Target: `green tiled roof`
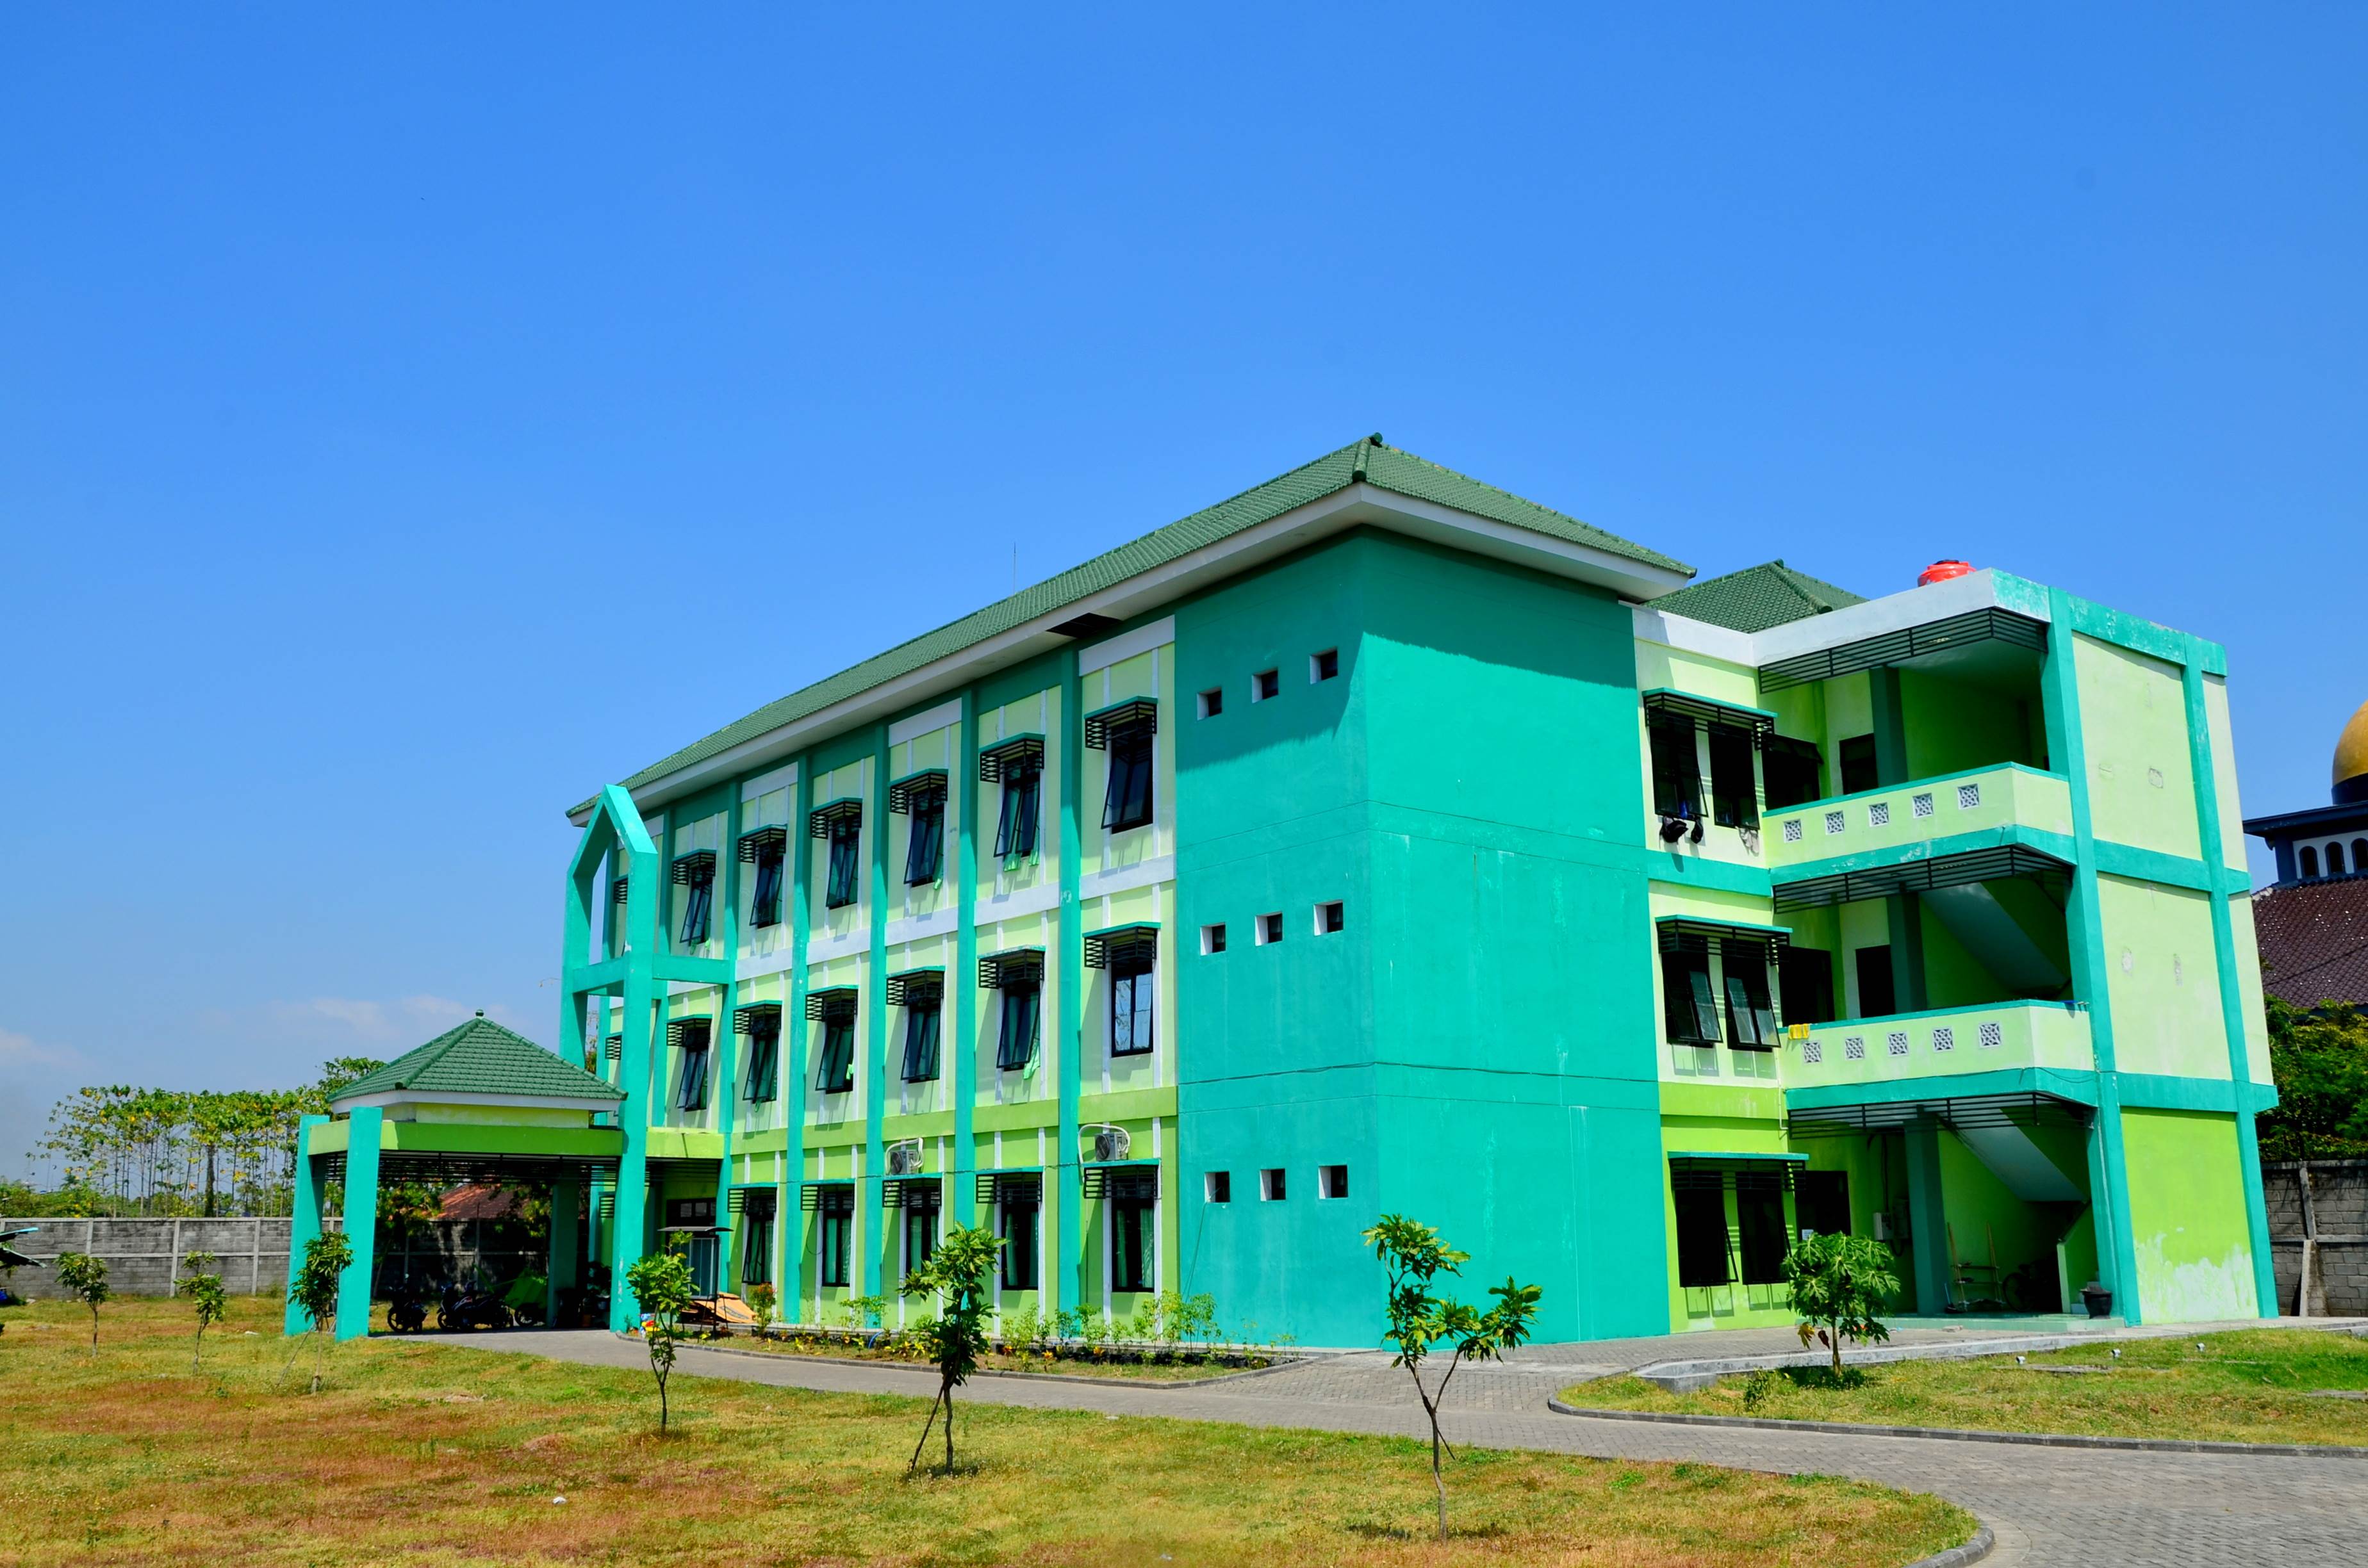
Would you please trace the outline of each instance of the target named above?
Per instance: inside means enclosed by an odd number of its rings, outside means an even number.
[[[1360,482],[1414,499],[1424,500],[1669,572],[1690,575],[1694,569],[1674,559],[1385,444],[1378,435],[1357,441],[1225,501],[1180,519],[1079,565],[775,701],[622,780],[628,790],[640,787]]]
[[[559,1098],[622,1100],[623,1091],[519,1035],[479,1016],[350,1084],[333,1097],[336,1102],[392,1091],[446,1092]]]
[[[1790,568],[1781,559],[1693,584],[1652,601],[1652,608],[1749,633],[1865,602],[1861,597]]]

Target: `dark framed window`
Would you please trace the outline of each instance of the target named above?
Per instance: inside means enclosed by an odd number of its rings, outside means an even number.
[[[1315,929],[1318,934],[1338,934],[1345,928],[1345,904],[1340,900],[1318,903],[1315,908]]]
[[[833,1187],[822,1190],[816,1236],[818,1278],[823,1285],[830,1287],[848,1286],[854,1204],[851,1187]]]
[[[1021,1071],[1028,1067],[1036,1054],[1041,1017],[1041,989],[1037,983],[1014,983],[1002,988],[996,1060],[999,1071]]]
[[[1897,1012],[1891,949],[1886,945],[1855,949],[1853,955],[1858,990],[1858,1007],[1855,1016],[1861,1017],[1888,1017]]]
[[[837,991],[808,997],[809,1017],[821,1022],[825,1031],[818,1054],[815,1088],[822,1093],[847,1093],[852,1090],[856,1015],[856,1000],[852,991]]]
[[[1112,962],[1110,983],[1110,1052],[1114,1056],[1150,1053],[1155,1044],[1155,990],[1152,961],[1145,958],[1125,957]]]
[[[1102,821],[1105,830],[1122,831],[1146,825],[1153,818],[1153,782],[1156,733],[1153,723],[1146,720],[1112,726],[1109,737],[1110,769]]]
[[[2320,874],[2318,858],[2315,847],[2305,846],[2299,849],[2300,871],[2304,878],[2316,878]]]
[[[777,1098],[779,1093],[780,1015],[778,1008],[751,1009],[746,1029],[749,1039],[748,1064],[742,1096],[753,1104],[769,1103]]]
[[[1318,1198],[1325,1199],[1342,1199],[1349,1196],[1348,1167],[1344,1165],[1326,1165],[1318,1166]]]
[[[1206,1201],[1212,1204],[1230,1204],[1230,1173],[1226,1171],[1212,1171],[1204,1172],[1204,1191]]]
[[[1033,1290],[1039,1287],[1037,1252],[1040,1199],[1037,1192],[1020,1193],[1014,1191],[1001,1194],[997,1208],[997,1233],[1005,1244],[1001,1255],[1001,1285],[1008,1290]]]
[[[1698,939],[1690,939],[1662,951],[1665,1028],[1666,1036],[1671,1042],[1714,1046],[1719,1040],[1718,1007],[1711,979],[1707,945]]]
[[[1729,1045],[1735,1049],[1774,1050],[1777,1044],[1777,1024],[1770,993],[1767,947],[1757,942],[1729,938],[1721,940]]]
[[[1260,1199],[1265,1201],[1282,1201],[1287,1199],[1287,1176],[1285,1168],[1270,1167],[1260,1170]]]
[[[908,1002],[904,1010],[905,1023],[902,1076],[907,1082],[933,1081],[939,1077],[941,1004],[934,1000],[927,1002]]]
[[[1712,774],[1713,820],[1721,826],[1757,829],[1759,820],[1754,747],[1752,731],[1715,722],[1709,729],[1709,745]]]
[[[684,1111],[702,1110],[707,1105],[712,1021],[706,1019],[680,1019],[670,1022],[668,1030],[680,1052],[675,1098],[676,1108]]]
[[[1677,1223],[1679,1282],[1684,1288],[1715,1287],[1730,1282],[1729,1242],[1723,1180],[1714,1173],[1681,1173],[1673,1177],[1673,1195]]]
[[[908,1203],[903,1210],[904,1253],[905,1271],[908,1274],[925,1266],[933,1256],[938,1239],[939,1210],[934,1207],[920,1207]]]
[[[1221,715],[1223,710],[1223,691],[1221,687],[1205,690],[1198,694],[1198,711],[1201,718],[1206,719]]]
[[[1784,1176],[1777,1171],[1746,1170],[1736,1175],[1736,1213],[1742,1282],[1748,1285],[1779,1283],[1783,1279],[1782,1263],[1791,1243],[1784,1212]]]
[[[1110,1262],[1112,1292],[1146,1292],[1153,1290],[1156,1258],[1156,1206],[1158,1189],[1156,1175],[1119,1172],[1110,1176],[1109,1196]]]
[[[753,879],[753,890],[748,895],[748,923],[753,926],[779,926],[781,922],[781,868],[789,864],[789,838],[783,837],[756,846],[756,875]]]
[[[1280,686],[1279,670],[1270,669],[1256,673],[1253,677],[1253,702],[1271,699],[1279,696]]]
[[[1870,733],[1844,738],[1839,744],[1839,752],[1841,778],[1841,794],[1848,795],[1875,790],[1881,784],[1874,735]]]
[[[768,1282],[772,1278],[772,1258],[777,1195],[769,1188],[741,1188],[742,1249],[740,1278],[744,1286]]]
[[[1335,678],[1338,672],[1338,656],[1337,649],[1326,649],[1313,654],[1310,660],[1310,684],[1319,683]]]
[[[1774,811],[1820,799],[1823,793],[1823,765],[1818,748],[1811,743],[1782,736],[1770,736],[1760,755],[1767,810]]]
[[[1796,1216],[1800,1228],[1821,1235],[1847,1233],[1852,1229],[1847,1173],[1837,1171],[1802,1171],[1796,1175]]]
[[[1657,712],[1648,715],[1647,731],[1651,759],[1655,812],[1665,817],[1696,819],[1702,815],[1700,770],[1696,744],[1696,723],[1691,717]]]
[[[2368,870],[2368,838],[2359,838],[2351,841],[2351,864],[2355,873],[2363,870]]]
[[[1201,949],[1204,955],[1221,954],[1226,950],[1226,927],[1222,922],[1203,926]]]
[[[712,851],[700,851],[677,858],[672,865],[672,881],[685,889],[679,940],[684,946],[697,946],[709,940],[712,931],[712,898],[717,859]]]
[[[942,870],[944,829],[946,801],[941,794],[916,801],[912,815],[905,875],[907,885],[924,885],[939,881]]]
[[[2325,853],[2328,876],[2338,877],[2346,875],[2346,862],[2342,846],[2340,843],[2330,842],[2326,847]]]
[[[1042,765],[1030,762],[1006,768],[1001,778],[1002,791],[994,854],[1000,858],[1026,857],[1036,853],[1041,812]]]
[[[825,906],[837,909],[857,903],[860,869],[860,815],[847,813],[832,816],[828,825],[828,854]]]
[[[1833,954],[1821,949],[1790,946],[1780,951],[1779,964],[1783,1016],[1786,1024],[1815,1024],[1836,1020]]]

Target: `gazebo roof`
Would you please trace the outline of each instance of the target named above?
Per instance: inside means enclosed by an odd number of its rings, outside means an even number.
[[[624,1091],[480,1015],[344,1087],[331,1099],[333,1110],[367,1099],[398,1095],[407,1098],[446,1094],[507,1098],[622,1101]]]

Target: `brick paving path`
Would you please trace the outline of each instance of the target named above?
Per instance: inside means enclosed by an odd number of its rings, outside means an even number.
[[[2091,1568],[2252,1565],[2272,1568],[2355,1568],[2368,1561],[2368,1461],[2327,1458],[2171,1454],[1589,1420],[1548,1412],[1547,1396],[1582,1377],[1671,1356],[1669,1340],[1529,1346],[1511,1366],[1468,1368],[1457,1375],[1445,1431],[1457,1443],[1643,1460],[1693,1460],[1771,1471],[1843,1474],[1944,1496],[1975,1512],[1998,1538],[1992,1564]],[[1415,1436],[1422,1418],[1404,1379],[1382,1353],[1334,1356],[1250,1379],[1157,1389],[991,1377],[975,1380],[965,1397],[1010,1405]],[[848,1392],[935,1393],[932,1373],[682,1348],[677,1370],[689,1375]],[[645,1368],[643,1347],[603,1333],[519,1332],[459,1337],[450,1342],[598,1365]],[[1686,1345],[1713,1354],[1748,1354],[1793,1346],[1692,1335]]]

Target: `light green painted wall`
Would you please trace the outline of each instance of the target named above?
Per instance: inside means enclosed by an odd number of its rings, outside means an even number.
[[[2268,1085],[2273,1082],[2256,930],[2249,894],[2238,894],[2231,898],[2231,937],[2240,982],[2237,988],[2242,1010],[2248,1081],[2256,1085]]]
[[[2098,881],[2108,996],[2113,1014],[2118,1070],[2122,1071],[2228,1080],[2228,1050],[2221,1003],[2208,895],[2154,883],[2100,875]]]
[[[2040,704],[2035,657],[2026,680],[2004,686],[1954,679],[1943,675],[1915,670],[1899,673],[1909,777],[1928,778],[2005,762],[2041,766],[2044,744],[2034,744],[2033,717]]]
[[[2131,1221],[2142,1310],[2148,1322],[2195,1322],[2254,1317],[2260,1314],[2243,1188],[2233,1177],[2238,1153],[2233,1118],[2211,1113],[2134,1109],[2123,1112],[2123,1125],[2129,1171]]]
[[[2189,858],[2196,855],[2196,801],[2180,671],[2176,665],[2075,632],[2073,638],[2093,830],[2100,838]]]
[[[2226,677],[2205,674],[2202,680],[2215,781],[2224,863],[2231,869],[2245,870],[2248,864],[2239,797],[2236,756]]]

